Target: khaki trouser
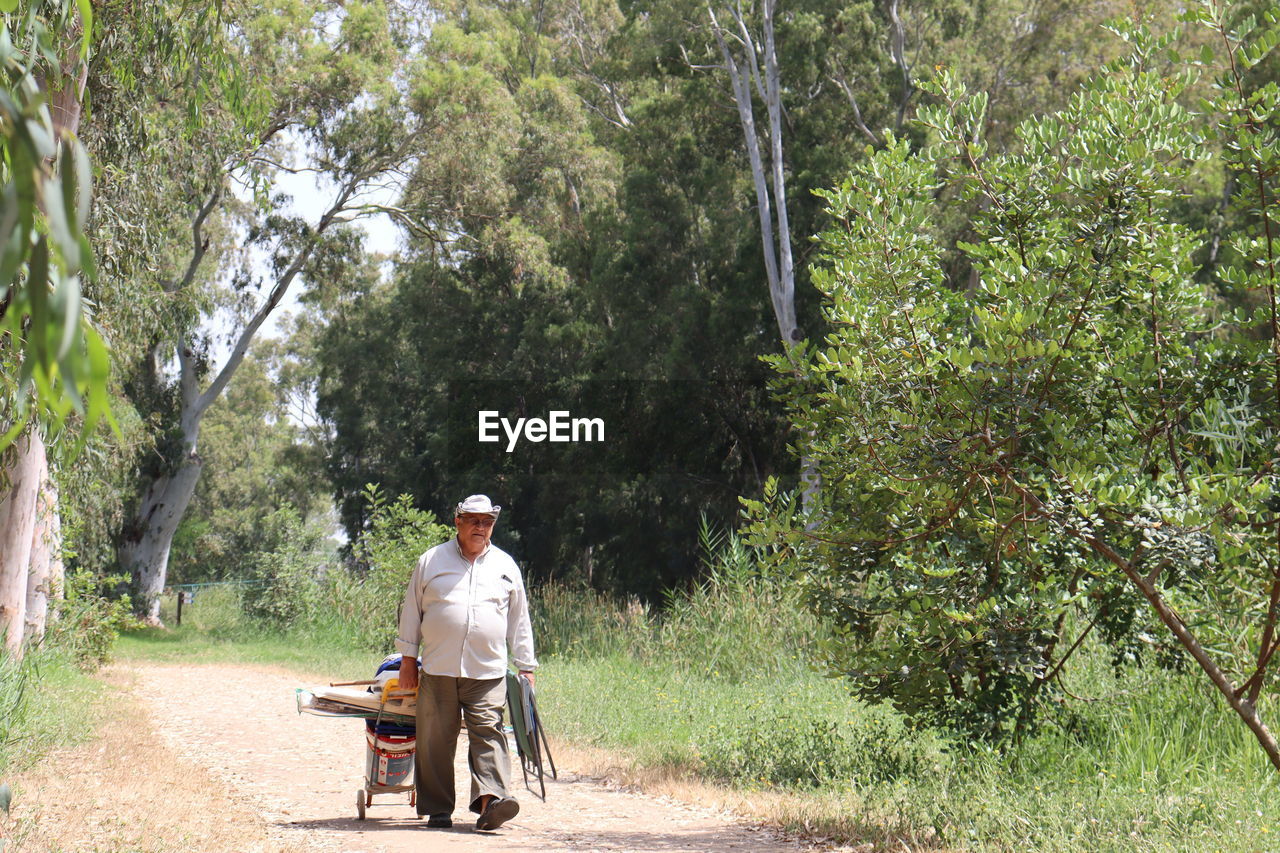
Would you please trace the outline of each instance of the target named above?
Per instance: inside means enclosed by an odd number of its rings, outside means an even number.
[[[423,674],[419,681],[416,722],[416,809],[419,815],[451,814],[455,808],[454,760],[461,717],[465,717],[469,740],[468,760],[471,776],[470,810],[479,813],[478,800],[487,794],[506,798],[509,785],[509,748],[502,726],[506,694],[504,678],[482,680]]]

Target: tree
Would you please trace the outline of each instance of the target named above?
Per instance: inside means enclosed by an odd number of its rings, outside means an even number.
[[[257,341],[225,393],[224,405],[211,409],[201,429],[201,456],[205,468],[174,539],[167,579],[174,584],[242,577],[248,555],[262,551],[272,537],[265,526],[269,515],[288,504],[302,520],[326,521],[330,505],[323,473],[322,446],[310,442],[290,414],[278,380],[280,367],[275,340]]]
[[[404,220],[405,211],[370,203],[361,196],[377,183],[392,179],[412,161],[420,138],[432,131],[407,113],[396,43],[387,7],[380,2],[335,4],[319,11],[287,4],[230,9],[239,15],[224,22],[218,36],[226,65],[239,69],[223,104],[222,121],[189,188],[189,248],[172,277],[161,284],[166,293],[181,294],[208,282],[207,258],[213,245],[208,230],[220,215],[245,214],[250,243],[266,248],[270,273],[259,283],[252,272],[221,265],[218,271],[235,273],[231,286],[249,303],[225,363],[211,377],[197,324],[192,321],[156,346],[142,380],[149,388],[172,388],[175,423],[167,454],[145,471],[137,510],[121,534],[119,562],[132,576],[135,609],[152,620],[156,619],[173,537],[184,515],[202,469],[198,446],[202,420],[240,367],[255,335],[297,280],[322,278],[360,250],[352,232],[341,227],[355,217],[385,211]],[[333,198],[317,218],[283,216],[273,212],[272,179],[285,171],[314,171],[326,176],[334,184]],[[295,167],[281,161],[288,133],[296,133],[305,145],[310,164]],[[246,210],[228,191],[231,180],[245,181],[252,189],[257,208]],[[171,386],[160,373],[169,352],[177,356],[178,378]],[[260,283],[263,295],[252,301]]]
[[[856,690],[997,738],[1024,724],[1091,630],[1120,642],[1144,621],[1159,625],[1202,671],[1280,770],[1280,750],[1257,710],[1276,646],[1277,580],[1274,437],[1280,415],[1269,222],[1274,207],[1275,129],[1257,120],[1280,104],[1274,82],[1249,91],[1244,76],[1280,39],[1274,20],[1228,27],[1225,8],[1213,2],[1187,16],[1213,30],[1227,50],[1217,95],[1200,121],[1180,101],[1195,75],[1157,70],[1172,40],[1121,27],[1132,52],[1097,75],[1060,113],[1021,124],[1018,152],[990,155],[981,141],[985,102],[944,73],[935,89],[941,105],[922,114],[937,142],[918,157],[896,140],[828,197],[835,224],[822,237],[826,260],[818,277],[832,330],[805,372],[818,391],[795,390],[793,416],[814,438],[805,444],[832,487],[823,493],[817,529],[758,527],[784,558],[812,562],[811,595],[840,628],[827,663],[852,678]],[[1223,314],[1191,261],[1200,237],[1178,219],[1182,190],[1197,162],[1209,154],[1204,127],[1214,130],[1261,220],[1263,235],[1239,235],[1240,264],[1221,285],[1262,296],[1257,311]],[[976,268],[977,287],[955,289],[945,279],[932,202],[944,184],[985,201],[971,241],[960,246]]]
[[[759,216],[762,244],[771,302],[784,347],[789,348],[804,338],[797,325],[795,306],[795,267],[792,255],[792,236],[788,213],[782,128],[781,86],[775,37],[774,18],[776,3],[772,0],[764,0],[762,8],[762,45],[757,46],[740,9],[730,11],[735,25],[734,31],[725,31],[711,11],[712,30],[730,78],[749,158]],[[766,107],[765,135],[769,143],[767,165],[761,154],[755,117],[753,88]],[[729,39],[738,44],[743,52],[740,57],[729,45]]]
[[[81,417],[82,446],[100,419],[112,419],[107,402],[108,353],[82,309],[80,273],[93,277],[92,251],[83,233],[90,199],[88,159],[77,137],[93,19],[89,2],[49,2],[29,5],[20,15],[5,9],[2,21],[5,87],[0,98],[2,196],[0,200],[0,401],[0,549],[0,626],[9,650],[19,655],[28,626],[28,603],[33,617],[32,636],[41,636],[51,579],[62,563],[56,555],[56,495],[49,484],[46,439],[56,438],[73,415]]]

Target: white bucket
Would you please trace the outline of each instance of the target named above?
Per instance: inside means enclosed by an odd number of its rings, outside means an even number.
[[[395,786],[411,784],[415,753],[415,738],[411,736],[375,736],[373,732],[366,730],[367,745],[366,778],[370,785],[385,786]]]

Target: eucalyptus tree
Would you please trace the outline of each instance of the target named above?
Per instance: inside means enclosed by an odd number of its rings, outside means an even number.
[[[0,629],[10,650],[20,654],[24,637],[38,639],[43,633],[49,591],[58,584],[56,497],[51,496],[46,440],[58,438],[70,420],[79,417],[82,443],[101,418],[111,419],[107,399],[108,351],[83,310],[80,275],[93,276],[93,256],[84,232],[90,197],[88,159],[76,137],[90,50],[93,15],[88,1],[0,5],[0,59],[5,77],[0,97],[0,181],[0,427]]]
[[[135,610],[156,619],[173,538],[203,468],[198,445],[202,421],[241,365],[256,334],[299,280],[322,281],[360,251],[347,222],[381,211],[408,222],[405,210],[375,203],[367,195],[384,182],[396,182],[414,161],[421,142],[440,130],[417,120],[410,108],[414,74],[423,71],[406,53],[406,40],[392,23],[403,19],[377,1],[304,5],[288,2],[223,4],[223,26],[214,35],[218,47],[238,70],[239,88],[208,108],[220,111],[193,166],[185,197],[187,248],[160,277],[160,290],[179,299],[194,291],[206,294],[218,288],[238,302],[238,319],[226,360],[214,370],[197,316],[156,342],[139,382],[173,400],[171,432],[163,453],[144,469],[137,508],[120,535],[119,562],[131,575]],[[280,211],[277,180],[288,172],[320,174],[332,190],[320,209],[292,215]],[[266,256],[262,273],[233,248],[235,237],[215,238],[219,226],[225,235],[241,234]],[[176,364],[172,381],[165,374],[171,357]],[[158,109],[184,109],[186,104],[169,104]]]

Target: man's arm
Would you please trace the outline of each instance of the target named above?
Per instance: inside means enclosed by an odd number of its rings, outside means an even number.
[[[533,671],[538,665],[534,652],[533,637],[526,593],[522,577],[512,593],[508,611],[508,620],[507,643],[515,665],[519,674],[526,676],[532,685],[534,681]]]
[[[417,659],[421,638],[421,611],[418,590],[422,569],[421,558],[410,577],[401,607],[397,639],[395,645],[402,655],[398,679],[399,689],[416,690],[418,683],[418,664]]]

